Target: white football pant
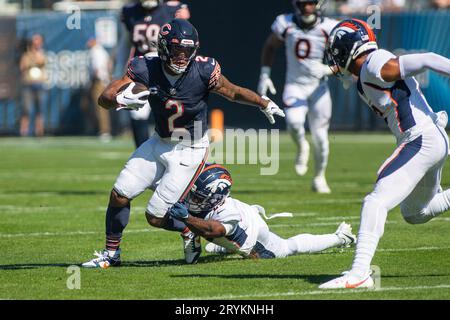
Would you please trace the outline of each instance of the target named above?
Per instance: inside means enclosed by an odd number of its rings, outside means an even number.
[[[304,151],[309,153],[309,146],[305,136],[305,121],[307,117],[314,147],[315,172],[315,176],[323,175],[327,166],[329,151],[328,131],[332,110],[332,104],[329,89],[326,81],[323,81],[315,90],[310,93],[303,86],[292,84],[286,84],[283,96],[284,103],[287,107],[285,110],[287,126],[289,131],[300,151],[300,158],[307,159],[308,155],[302,154]]]
[[[373,191],[365,197],[361,213],[361,221],[355,258],[353,263],[352,272],[360,275],[370,270],[370,264],[379,240],[383,234],[388,211],[401,204],[401,213],[406,221],[413,224],[424,223],[450,209],[450,190],[442,191],[440,185],[442,168],[448,155],[448,136],[443,128],[434,125],[429,128],[418,138],[411,142],[400,145],[383,165],[378,173],[378,178]]]
[[[187,146],[179,143],[172,142],[168,139],[163,139],[155,134],[139,147],[131,156],[120,173],[114,185],[114,190],[119,194],[131,200],[136,197],[147,189],[155,190],[148,203],[146,212],[157,217],[163,217],[171,206],[179,200],[185,197],[203,168],[208,155],[208,146],[194,147]],[[207,139],[206,135],[203,139]]]

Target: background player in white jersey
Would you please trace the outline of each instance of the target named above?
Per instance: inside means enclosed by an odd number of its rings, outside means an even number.
[[[341,21],[331,33],[327,51],[328,62],[338,75],[351,73],[358,78],[357,86],[360,95],[374,111],[385,119],[390,129],[397,139],[397,148],[389,159],[381,166],[373,192],[365,197],[361,212],[361,220],[355,257],[351,270],[342,276],[321,285],[322,289],[372,287],[374,283],[370,275],[370,265],[380,239],[384,232],[384,227],[388,212],[399,204],[405,221],[412,224],[424,223],[450,209],[450,189],[443,191],[440,185],[442,168],[448,155],[448,137],[444,129],[448,120],[446,112],[434,113],[424,97],[414,76],[429,69],[450,77],[450,60],[434,53],[411,54],[398,57],[387,51],[378,48],[375,35],[368,25],[363,21],[352,19]]]
[[[231,175],[223,166],[216,164],[206,166],[195,182],[184,202],[177,203],[169,210],[169,214],[175,219],[181,220],[194,232],[211,242],[206,247],[207,252],[226,253],[237,253],[244,257],[257,258],[280,258],[301,253],[314,253],[333,247],[348,246],[355,242],[356,238],[351,232],[351,226],[343,221],[335,233],[322,235],[300,234],[285,240],[269,230],[268,226],[261,216],[265,216],[264,208],[258,205],[250,205],[229,197],[232,184]]]
[[[131,156],[118,176],[111,193],[106,215],[106,243],[104,252],[96,253],[97,257],[83,264],[84,267],[103,268],[120,264],[120,245],[123,232],[129,220],[131,201],[147,189],[152,189],[154,192],[148,203],[145,214],[150,225],[168,230],[181,232],[185,246],[185,258],[187,263],[195,263],[201,251],[201,247],[193,234],[184,224],[170,218],[166,213],[173,204],[184,198],[202,170],[208,155],[207,114],[209,92],[214,92],[230,100],[259,107],[273,125],[275,115],[284,116],[283,111],[273,102],[248,89],[237,86],[228,81],[221,73],[220,64],[213,58],[198,56],[199,40],[197,30],[187,20],[175,19],[161,27],[158,40],[158,57],[139,56],[130,61],[127,74],[111,83],[99,97],[99,104],[108,109],[116,108],[138,109],[151,102],[155,124],[155,134],[138,148]],[[134,87],[142,87],[141,91],[135,92]]]
[[[315,172],[312,187],[314,191],[321,193],[331,193],[325,177],[325,171],[327,166],[329,151],[328,132],[332,109],[331,99],[327,82],[327,75],[332,74],[328,66],[323,64],[325,47],[329,34],[338,21],[330,19],[321,16],[320,11],[321,1],[293,0],[295,13],[279,15],[272,26],[272,32],[266,41],[262,53],[262,68],[258,88],[258,92],[264,96],[269,89],[272,94],[277,93],[270,78],[271,68],[273,63],[276,50],[284,44],[287,63],[283,101],[285,108],[287,127],[297,145],[298,151],[295,166],[296,173],[301,176],[306,175],[310,148],[305,136],[305,121],[307,117],[314,148]]]

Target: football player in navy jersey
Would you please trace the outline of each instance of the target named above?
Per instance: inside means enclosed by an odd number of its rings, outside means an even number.
[[[113,81],[100,96],[99,103],[102,107],[109,109],[114,108],[139,109],[151,101],[157,132],[134,152],[119,175],[112,190],[106,216],[106,248],[100,253],[96,253],[97,258],[83,264],[84,267],[103,268],[120,264],[120,244],[123,232],[129,220],[131,200],[147,189],[152,189],[154,192],[148,203],[145,214],[150,225],[168,230],[181,232],[184,243],[186,263],[196,263],[201,251],[200,238],[191,232],[183,222],[173,219],[167,213],[172,206],[187,195],[204,166],[208,155],[207,114],[209,92],[214,92],[232,101],[259,107],[273,125],[275,115],[284,117],[283,111],[267,97],[262,97],[250,90],[233,84],[222,75],[219,63],[213,58],[197,56],[199,42],[197,30],[187,20],[175,19],[161,28],[158,41],[158,57],[141,56],[131,59],[126,75],[121,79]],[[149,89],[135,92],[136,82]]]
[[[188,6],[178,1],[169,1],[164,3],[162,0],[140,0],[140,1],[124,6],[122,10],[121,19],[127,29],[132,46],[130,54],[130,59],[136,56],[146,55],[157,56],[157,43],[159,31],[162,25],[175,18],[189,19],[190,15]],[[149,125],[148,120],[151,110],[150,105],[146,105],[144,108],[130,111],[132,131],[136,147],[138,147],[149,138]]]

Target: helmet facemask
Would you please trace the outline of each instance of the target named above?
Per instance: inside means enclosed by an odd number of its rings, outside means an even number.
[[[320,6],[319,1],[315,0],[293,0],[292,3],[294,7],[297,18],[299,22],[306,26],[311,26],[315,24],[320,13]],[[314,4],[315,6],[314,11],[312,12],[306,12],[305,9],[305,4]]]
[[[190,63],[196,56],[199,45],[192,40],[188,39],[182,39],[180,42],[178,39],[174,39],[169,43],[160,35],[159,43],[158,48],[158,52],[160,57],[165,63],[168,68],[173,72],[177,74],[181,74],[186,71]]]

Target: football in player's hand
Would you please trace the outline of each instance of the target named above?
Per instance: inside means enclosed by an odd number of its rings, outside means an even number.
[[[132,89],[132,93],[135,94],[145,91],[149,90],[148,89],[144,84],[138,82],[134,82],[135,86]],[[118,93],[118,94],[124,91],[132,82],[131,82],[129,83],[128,83],[119,88]]]

